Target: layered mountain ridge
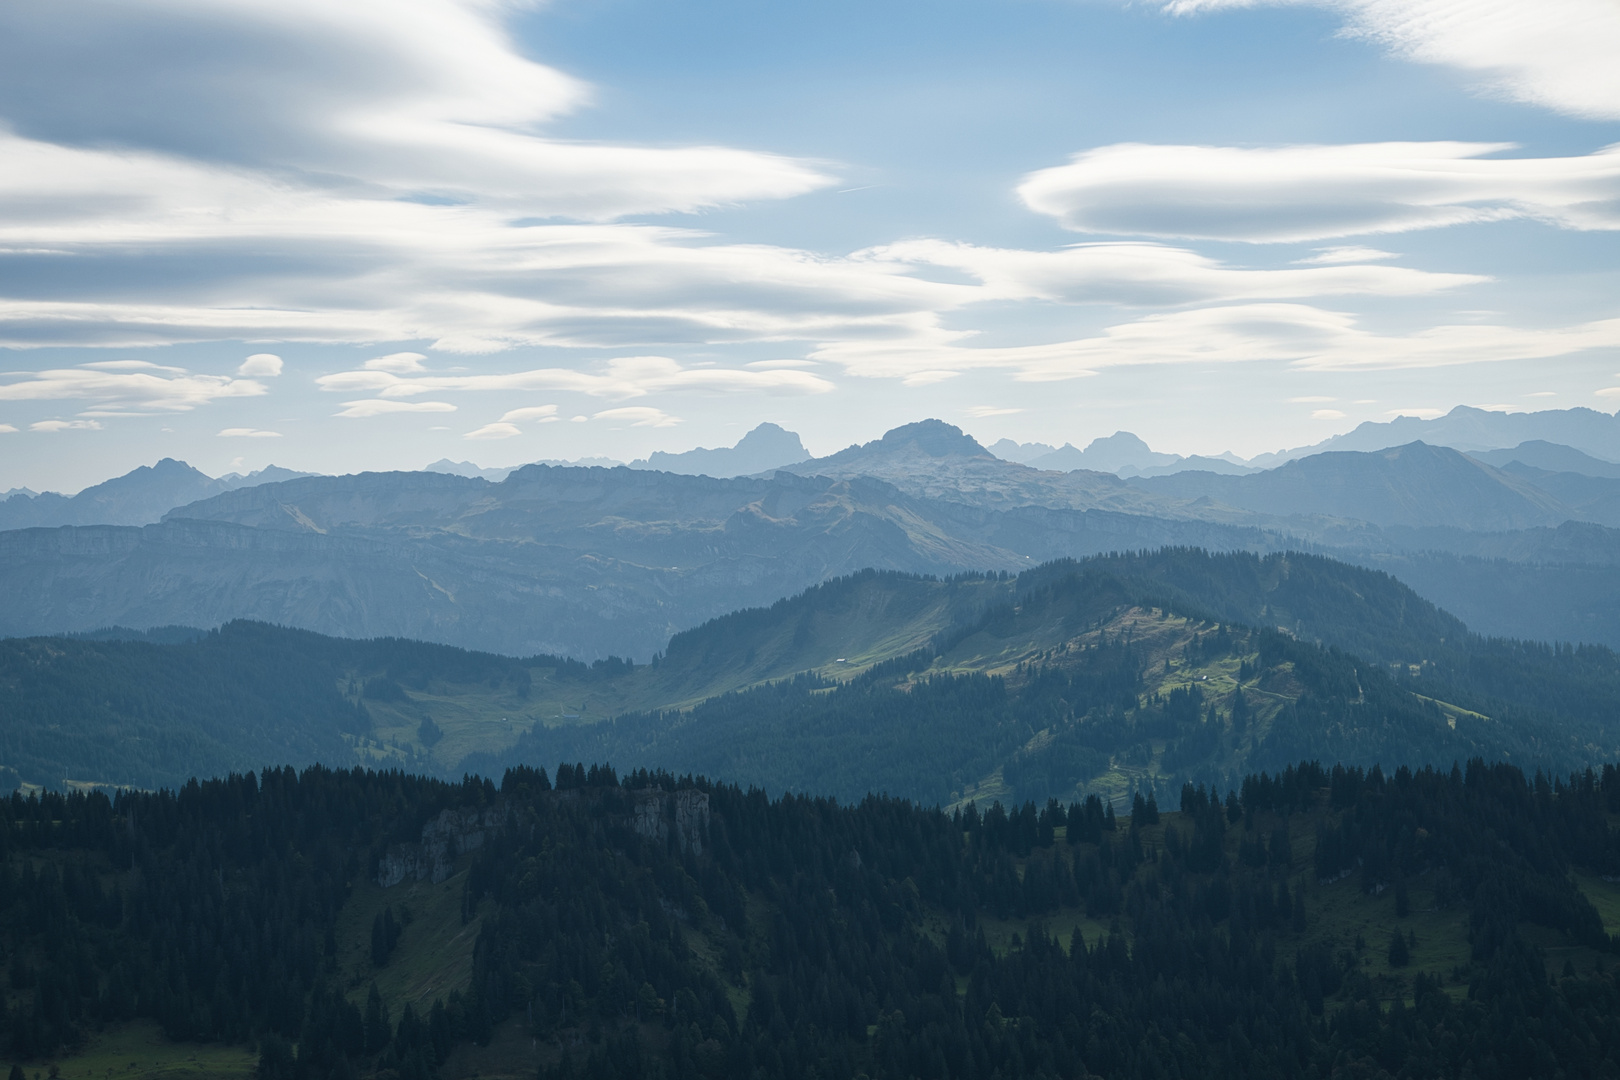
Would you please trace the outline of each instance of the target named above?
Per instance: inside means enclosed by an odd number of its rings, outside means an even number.
[[[0,614],[0,633],[19,635],[251,618],[343,636],[406,636],[510,654],[650,657],[670,634],[736,608],[765,604],[826,579],[869,567],[925,574],[1018,570],[1052,559],[1174,545],[1245,551],[1318,550],[1387,570],[1487,634],[1620,643],[1620,479],[1541,467],[1513,456],[1498,463],[1423,442],[1367,453],[1335,450],[1243,476],[1195,470],[1127,478],[1109,472],[1045,470],[999,458],[956,427],[932,419],[894,429],[878,440],[755,475],[721,478],[644,469],[532,465],[511,470],[499,481],[435,471],[298,477],[216,492],[168,511],[158,523],[135,527],[108,524],[0,531],[0,583],[11,601]],[[1523,456],[1547,465],[1576,464],[1569,450],[1525,443]],[[153,476],[188,469],[165,461]]]

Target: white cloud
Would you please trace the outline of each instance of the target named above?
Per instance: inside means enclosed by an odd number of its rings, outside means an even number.
[[[191,373],[179,368],[157,366],[143,361],[103,361],[71,368],[0,374],[0,379],[17,381],[0,382],[0,400],[82,400],[95,403],[95,409],[86,415],[187,411],[221,398],[249,397],[265,394],[265,386],[253,380]]]
[[[1322,396],[1300,396],[1287,399],[1289,404],[1302,404],[1329,403],[1338,400],[1334,397]]]
[[[793,196],[832,182],[812,165],[773,155],[715,147],[639,147],[546,139],[536,129],[588,102],[590,89],[569,76],[519,55],[501,23],[517,5],[476,0],[360,0],[336,5],[314,0],[133,0],[110,7],[95,0],[62,0],[39,9],[0,8],[0,107],[18,126],[47,141],[84,146],[122,146],[208,161],[228,170],[263,173],[293,186],[364,191],[372,198],[481,203],[514,215],[606,219],[632,213],[701,209],[745,200]]]
[[[989,248],[934,240],[915,240],[879,247],[858,254],[858,258],[907,268],[946,267],[967,273],[983,282],[978,300],[1042,300],[1067,303],[1177,304],[1218,300],[1293,298],[1352,294],[1398,296],[1425,295],[1487,280],[1473,275],[1432,273],[1396,267],[1370,266],[1337,266],[1307,269],[1255,270],[1236,268],[1188,250],[1148,242],[1078,244],[1053,252]]]
[[[408,352],[401,352],[374,358],[366,361],[363,366],[367,370],[389,372],[397,374],[407,374],[423,371],[426,358],[423,354]]]
[[[238,369],[238,374],[244,376],[276,377],[280,376],[283,370],[283,359],[275,354],[261,353],[248,356]]]
[[[1620,397],[1620,386],[1610,387],[1600,389],[1594,392],[1596,396],[1610,398],[1615,398]]]
[[[1022,413],[1025,409],[1009,407],[1000,407],[985,405],[967,407],[964,411],[965,414],[976,418],[985,418],[994,416],[1011,415]]]
[[[1319,249],[1316,255],[1294,260],[1296,265],[1336,265],[1384,260],[1399,257],[1394,253],[1362,246],[1333,246]]]
[[[273,431],[239,427],[223,429],[217,433],[217,437],[277,438],[282,437],[281,433]]]
[[[1258,149],[1208,146],[1117,144],[1075,154],[1069,164],[1031,173],[1017,189],[1025,204],[1076,231],[1263,242],[1308,241],[1361,234],[1393,232],[1526,217],[1568,229],[1620,229],[1620,146],[1569,159],[1484,157],[1513,149],[1511,144],[1431,142],[1291,146]]]
[[[401,376],[387,371],[360,370],[329,374],[315,380],[326,391],[344,393],[371,391],[385,398],[404,398],[421,394],[464,391],[501,392],[568,390],[607,398],[632,398],[655,392],[684,390],[749,391],[784,394],[822,393],[832,389],[834,385],[822,377],[801,371],[782,369],[688,368],[665,356],[618,357],[603,365],[600,374],[565,368],[547,368],[494,374]]]
[[[19,430],[15,426],[8,424],[0,423],[0,433],[15,433]]]
[[[499,422],[506,423],[518,423],[526,421],[534,421],[540,423],[554,422],[558,419],[557,415],[558,407],[552,403],[547,405],[523,407],[511,410],[502,415]]]
[[[671,416],[660,409],[642,406],[632,406],[611,409],[598,412],[592,415],[592,420],[626,421],[633,427],[671,427],[681,422],[679,418]]]
[[[1105,368],[1149,364],[1225,364],[1263,361],[1286,362],[1301,370],[1342,371],[1440,367],[1485,362],[1544,359],[1599,348],[1620,348],[1620,317],[1564,327],[1528,329],[1486,324],[1442,325],[1405,333],[1381,334],[1361,326],[1355,315],[1303,304],[1255,303],[1160,313],[1107,327],[1099,336],[1037,345],[992,347],[969,345],[970,334],[941,331],[900,341],[846,343],[822,347],[814,355],[862,376],[932,381],[970,370],[1007,370],[1018,380],[1039,382],[1085,377]]]
[[[394,400],[367,399],[344,402],[345,408],[334,415],[339,417],[356,418],[365,418],[398,413],[431,413],[456,411],[456,406],[449,403],[432,401],[424,402],[406,402]]]
[[[467,433],[463,437],[468,439],[483,440],[503,439],[521,435],[523,430],[518,425],[524,422],[549,423],[558,421],[557,406],[553,404],[522,407],[508,411],[501,416],[499,420]]]
[[[1268,3],[1314,3],[1343,14],[1350,34],[1373,40],[1412,60],[1449,66],[1478,76],[1490,91],[1572,115],[1597,119],[1620,119],[1620,8],[1610,0],[1299,0],[1168,0],[1163,7],[1180,14],[1227,8],[1246,8]]]
[[[1318,409],[1311,412],[1312,419],[1325,420],[1335,420],[1344,419],[1346,415],[1344,412],[1336,409]]]
[[[1386,414],[1395,417],[1412,417],[1425,420],[1434,419],[1444,414],[1445,410],[1437,408],[1404,408],[1388,410]]]
[[[46,420],[30,423],[30,430],[35,431],[52,433],[68,430],[101,430],[101,424],[95,420],[76,420],[72,421],[54,420]]]
[[[463,437],[472,440],[492,440],[508,438],[521,435],[523,431],[516,425],[511,423],[495,422],[466,433]]]
[[[149,361],[132,359],[89,362],[78,366],[94,370],[109,371],[150,371],[178,375],[187,374],[184,368],[161,365]]]

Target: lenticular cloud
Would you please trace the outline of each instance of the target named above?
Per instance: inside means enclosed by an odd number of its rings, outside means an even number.
[[[1492,92],[1571,115],[1593,119],[1620,120],[1620,7],[1611,0],[1167,0],[1165,9],[1177,14],[1278,3],[1312,2],[1344,14],[1347,33],[1373,40],[1410,59],[1452,67],[1477,77]]]
[[[1070,163],[1029,174],[1017,190],[1027,205],[1077,231],[1145,236],[1269,242],[1309,241],[1364,234],[1387,233],[1512,218],[1530,218],[1569,229],[1620,229],[1620,150],[1613,148],[1578,158],[1513,158],[1494,156],[1513,149],[1510,144],[1430,142],[1293,146],[1263,149],[1125,144],[1103,147],[1075,155]]]

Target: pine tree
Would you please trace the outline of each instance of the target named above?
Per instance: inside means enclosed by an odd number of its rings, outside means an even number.
[[[1392,935],[1388,951],[1388,962],[1391,967],[1399,968],[1407,966],[1410,962],[1410,949],[1406,938],[1398,929]]]
[[[374,981],[370,988],[364,1016],[364,1030],[365,1052],[373,1054],[377,1053],[385,1048],[390,1040],[390,1022],[377,985]]]

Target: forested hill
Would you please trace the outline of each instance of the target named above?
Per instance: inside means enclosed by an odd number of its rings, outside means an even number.
[[[1478,755],[1567,770],[1620,751],[1620,659],[1604,648],[1563,649],[1480,638],[1385,575],[1306,555],[1266,558],[1171,550],[1049,565],[1015,579],[933,583],[876,574],[833,583],[765,611],[739,613],[671,643],[671,657],[746,655],[761,664],[799,637],[808,651],[843,641],[849,653],[799,677],[709,699],[688,710],[633,713],[604,724],[536,727],[501,757],[468,759],[486,772],[504,762],[591,758],[728,775],[770,787],[856,798],[873,790],[948,805],[973,797],[1068,798],[1090,791],[1127,799],[1135,787],[1221,781],[1311,755],[1367,766],[1397,761],[1443,766]],[[879,634],[872,612],[917,611],[917,620]],[[1370,656],[1325,643],[1366,644]],[[851,628],[842,640],[830,630],[846,621]]]
[[[878,797],[849,805],[602,766],[511,770],[500,782],[447,783],[394,773],[274,770],[157,792],[0,799],[0,939],[10,976],[0,995],[0,1040],[17,1073],[157,1080],[201,1056],[264,1080],[461,1080],[465,1078],[757,1078],[1232,1077],[1608,1077],[1620,1053],[1620,970],[1616,930],[1620,775],[1611,767],[1559,781],[1473,761],[1465,769],[1373,772],[1303,764],[1220,793],[1188,786],[1171,809],[1140,800],[1126,818],[1099,802],[972,806],[952,815]],[[118,1052],[155,1024],[172,1043],[149,1037],[138,1057]]]
[[[8,791],[21,783],[59,787],[66,784],[150,787],[182,784],[190,777],[242,772],[271,763],[347,765],[379,756],[407,762],[422,758],[416,747],[387,747],[377,742],[372,709],[386,709],[406,696],[400,678],[422,690],[454,685],[498,698],[527,694],[531,668],[547,663],[587,675],[591,669],[577,662],[537,658],[523,665],[511,659],[416,642],[387,641],[353,642],[256,623],[238,622],[207,633],[168,628],[150,635],[107,634],[95,639],[60,638],[0,639],[0,782]]]
[[[945,805],[980,795],[1043,799],[1095,792],[1127,799],[1135,787],[1219,781],[1315,755],[1365,766],[1398,761],[1441,766],[1476,756],[1565,771],[1620,754],[1620,659],[1604,648],[1573,649],[1482,639],[1386,575],[1311,555],[1250,556],[1172,549],[1045,565],[1018,576],[970,574],[946,580],[873,570],[828,582],[766,608],[742,610],[675,636],[653,664],[504,657],[403,640],[348,641],[245,622],[209,634],[157,631],[151,640],[3,640],[0,651],[0,782],[155,786],[280,763],[399,767],[452,776],[565,757],[696,771],[787,789],[857,798],[872,790]]]

